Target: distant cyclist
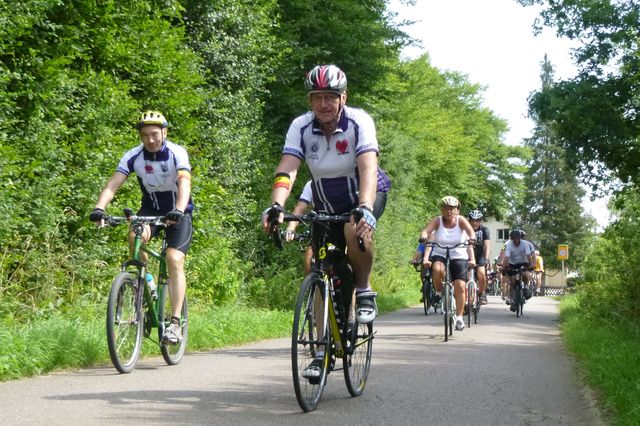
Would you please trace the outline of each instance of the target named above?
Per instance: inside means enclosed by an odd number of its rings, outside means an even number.
[[[535,253],[533,249],[533,245],[527,241],[521,239],[521,230],[512,230],[510,233],[510,239],[506,244],[505,254],[503,260],[502,266],[504,272],[512,271],[522,267],[526,268],[522,275],[523,283],[528,283],[530,279],[530,274],[529,270],[535,269]],[[510,290],[509,294],[511,294],[510,300],[511,310],[515,312],[517,308],[513,302],[513,288],[515,281],[515,276],[510,274]]]
[[[166,329],[162,339],[165,343],[176,344],[182,340],[180,322],[180,318],[186,287],[186,281],[184,269],[185,258],[192,240],[192,217],[193,203],[191,197],[191,168],[187,151],[182,147],[168,140],[168,123],[163,114],[157,111],[147,111],[142,114],[136,125],[142,143],[124,154],[115,172],[104,187],[94,208],[89,217],[92,222],[103,223],[106,207],[113,198],[118,190],[132,173],[136,175],[142,194],[142,206],[136,214],[146,216],[165,216],[167,222],[166,237],[167,243],[166,258],[170,280],[169,293],[172,305],[171,323]],[[155,236],[159,230],[154,226],[146,225],[142,238],[145,243]],[[129,236],[131,251],[135,234],[131,232]],[[146,263],[146,253],[141,252],[141,256]]]
[[[459,215],[460,204],[457,198],[450,196],[445,196],[441,201],[441,215],[431,220],[423,230],[420,237],[420,242],[433,241],[441,245],[451,247],[469,240],[473,240],[475,234],[472,227],[464,217]],[[463,317],[465,302],[466,283],[468,278],[468,266],[475,267],[475,258],[472,246],[465,247],[459,247],[450,250],[450,274],[454,287],[454,294],[456,301],[456,320],[455,327],[457,331],[465,328]],[[425,268],[432,268],[432,278],[436,291],[436,304],[440,299],[445,276],[446,254],[445,250],[437,246],[430,247],[427,243],[423,263]]]
[[[475,232],[475,238],[474,251],[476,263],[476,267],[475,267],[480,294],[480,303],[486,306],[487,302],[486,294],[487,278],[486,266],[490,263],[490,234],[489,229],[482,224],[483,213],[478,210],[473,210],[469,212],[468,217],[470,223]]]
[[[535,293],[536,291],[536,296],[541,294],[541,289],[543,281],[544,275],[544,261],[542,256],[540,255],[538,250],[535,250],[536,260],[536,265],[534,271],[536,278],[536,286]]]

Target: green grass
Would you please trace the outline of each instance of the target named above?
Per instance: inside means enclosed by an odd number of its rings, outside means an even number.
[[[63,369],[70,369],[110,363],[105,334],[105,321],[102,306],[84,307],[75,313],[58,314],[46,319],[34,319],[25,325],[7,321],[0,329],[0,381],[13,380]],[[288,336],[291,330],[293,313],[288,311],[271,311],[236,305],[213,307],[193,304],[190,308],[190,324],[187,350],[191,352],[208,350],[265,339]],[[391,295],[380,294],[378,300],[380,313],[389,312],[416,303],[419,294],[416,289],[399,288]],[[142,356],[156,356],[160,354],[157,344],[146,338]]]
[[[640,364],[640,328],[629,323],[609,323],[600,318],[590,318],[579,310],[575,296],[566,296],[561,303],[561,315],[563,338],[567,347],[576,357],[588,383],[597,393],[603,409],[616,425],[640,425]]]
[[[76,368],[105,363],[110,363],[106,341],[105,320],[101,313],[95,311],[92,317],[85,312],[83,318],[70,318],[57,315],[45,320],[35,320],[25,325],[12,324],[0,328],[0,339],[3,343],[0,347],[0,381],[4,381],[41,374],[60,369]],[[284,336],[290,332],[292,315],[288,312],[262,310],[238,306],[210,307],[196,307],[190,311],[190,329],[188,345],[188,351],[205,350],[268,338]],[[155,356],[160,354],[159,346],[146,338],[142,355]]]

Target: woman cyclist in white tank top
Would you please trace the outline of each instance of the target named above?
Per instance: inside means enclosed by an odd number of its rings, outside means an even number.
[[[446,196],[441,201],[441,215],[431,220],[423,230],[420,238],[420,242],[433,241],[444,246],[451,247],[462,242],[474,239],[475,233],[467,219],[459,215],[460,202],[454,197]],[[464,329],[463,313],[465,301],[465,294],[468,268],[475,266],[475,257],[472,245],[466,247],[458,247],[449,251],[450,257],[450,274],[454,287],[454,294],[456,301],[456,330]],[[442,289],[442,282],[445,276],[446,251],[438,246],[432,247],[426,246],[423,262],[423,268],[431,268],[433,281],[436,289],[436,301],[440,297]]]

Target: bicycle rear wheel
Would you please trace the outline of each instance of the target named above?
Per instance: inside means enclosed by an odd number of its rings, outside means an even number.
[[[321,277],[316,273],[312,272],[306,276],[302,283],[298,294],[294,316],[291,353],[293,381],[296,398],[303,411],[308,412],[315,409],[319,401],[326,382],[326,377],[328,372],[330,340],[329,336],[326,299],[324,297],[325,285]],[[320,376],[316,378],[307,378],[303,376],[303,371],[312,361],[316,360],[318,353],[324,353]]]
[[[138,291],[140,287],[137,282],[138,277],[134,273],[122,272],[113,281],[108,301],[106,325],[108,347],[111,360],[116,369],[121,373],[128,373],[133,370],[141,352],[142,339],[144,323],[140,300],[142,292]]]
[[[162,356],[168,365],[175,365],[179,363],[183,357],[187,346],[188,332],[188,306],[186,294],[185,293],[181,311],[181,331],[182,339],[179,343],[175,344],[166,343],[161,340],[164,333],[165,328],[169,326],[171,319],[172,310],[170,298],[168,294],[168,290],[169,284],[165,282],[160,295],[158,307],[159,307],[158,314],[159,321],[158,334]]]
[[[362,324],[355,320],[355,312],[353,312],[347,317],[354,319],[348,328],[347,335],[347,350],[345,350],[343,358],[344,373],[346,385],[350,394],[355,397],[361,395],[365,388],[370,366],[372,351],[373,329],[372,323]]]

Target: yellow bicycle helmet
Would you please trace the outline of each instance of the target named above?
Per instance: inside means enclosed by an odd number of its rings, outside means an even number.
[[[157,111],[147,111],[142,113],[136,125],[136,128],[139,129],[146,125],[159,125],[163,128],[168,127],[168,123],[166,119],[161,112]]]

